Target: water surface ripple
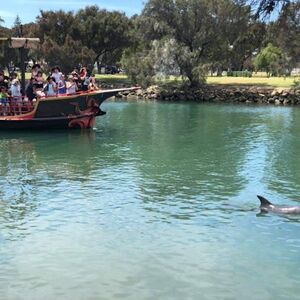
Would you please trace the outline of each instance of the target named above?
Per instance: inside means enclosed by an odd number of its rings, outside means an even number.
[[[98,120],[95,131],[15,132],[0,132],[0,299],[219,299],[300,299],[300,218],[260,214],[256,194],[262,194],[279,204],[300,204],[300,108],[283,107],[251,106],[108,102],[103,106],[109,113]]]

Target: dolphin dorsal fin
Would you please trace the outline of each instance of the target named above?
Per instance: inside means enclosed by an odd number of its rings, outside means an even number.
[[[272,203],[265,198],[261,196],[257,195],[259,196],[257,196],[261,203],[261,206],[265,206],[274,205]]]

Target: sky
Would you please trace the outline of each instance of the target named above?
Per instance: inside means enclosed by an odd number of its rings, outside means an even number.
[[[124,12],[129,16],[134,15],[132,14],[140,13],[143,7],[144,0],[1,0],[0,11],[0,16],[4,21],[3,26],[7,27],[11,27],[15,20],[18,14],[22,23],[26,23],[34,21],[39,14],[40,10],[57,10],[72,11],[76,11],[87,6],[93,5],[97,5],[101,8],[104,8],[108,10],[118,10]]]

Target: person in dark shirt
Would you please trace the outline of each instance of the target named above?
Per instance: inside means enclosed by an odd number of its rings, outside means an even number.
[[[2,73],[0,73],[0,87],[3,86],[7,89],[8,89],[9,85],[9,78]]]
[[[36,96],[34,84],[34,79],[32,76],[31,79],[30,79],[26,88],[26,95],[28,99],[29,100],[31,101],[36,98]]]

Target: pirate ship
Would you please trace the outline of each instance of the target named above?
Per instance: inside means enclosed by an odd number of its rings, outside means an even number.
[[[47,129],[70,128],[93,128],[97,117],[105,114],[100,107],[105,100],[116,95],[120,92],[134,90],[137,88],[132,88],[99,90],[79,92],[69,95],[58,95],[46,97],[46,96],[39,97],[34,101],[30,101],[23,96],[19,101],[10,101],[9,99],[5,105],[1,105],[0,112],[0,129],[4,130],[13,129]],[[8,42],[12,48],[16,48],[20,50],[21,64],[21,83],[23,94],[25,90],[25,68],[24,57],[25,49],[38,47],[39,39],[35,38],[27,38],[19,37],[17,38],[1,38],[0,41]]]

